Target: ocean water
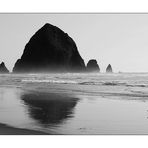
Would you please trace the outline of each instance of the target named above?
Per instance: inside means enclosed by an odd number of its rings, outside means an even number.
[[[19,128],[31,129],[48,133],[57,134],[148,134],[148,73],[121,73],[117,74],[81,73],[65,73],[61,74],[0,74],[0,123]]]

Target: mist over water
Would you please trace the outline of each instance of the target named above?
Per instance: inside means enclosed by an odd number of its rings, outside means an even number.
[[[148,73],[137,73],[105,74],[94,73],[90,74],[82,73],[64,73],[62,74],[6,74],[0,75],[0,122],[14,127],[30,129],[56,134],[148,134]]]

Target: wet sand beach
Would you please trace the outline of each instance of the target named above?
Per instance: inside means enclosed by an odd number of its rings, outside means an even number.
[[[24,75],[4,75],[0,76],[0,124],[0,134],[16,134],[20,135],[24,134],[28,135],[45,134],[79,135],[118,134],[148,134],[148,81],[147,83],[148,74],[114,74],[110,75],[100,74],[55,74],[51,75],[43,74],[38,74],[28,75],[22,74]]]

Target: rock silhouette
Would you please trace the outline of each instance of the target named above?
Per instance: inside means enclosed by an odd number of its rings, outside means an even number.
[[[9,71],[6,67],[3,61],[0,65],[0,73],[9,73]]]
[[[109,64],[106,69],[106,73],[112,73],[113,72],[112,68],[113,67]]]
[[[13,69],[13,72],[66,72],[64,71],[69,72],[81,71],[85,70],[85,66],[84,61],[81,57],[79,53],[76,45],[72,38],[66,33],[57,27],[47,23],[32,36],[30,40],[26,45],[23,54],[20,59],[17,60]]]
[[[95,71],[100,72],[100,70],[99,65],[98,65],[96,60],[94,59],[93,59],[89,60],[89,62],[87,64],[87,70],[88,72],[92,72]]]

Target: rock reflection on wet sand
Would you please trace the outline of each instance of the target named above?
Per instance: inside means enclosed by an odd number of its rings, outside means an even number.
[[[44,132],[48,134],[53,134],[49,129],[55,126],[59,126],[65,121],[66,121],[74,116],[74,110],[76,105],[79,100],[78,98],[70,96],[65,94],[47,93],[43,93],[36,91],[27,91],[19,88],[9,87],[1,87],[0,90],[0,123],[2,123],[10,126],[8,129],[10,129],[11,126],[16,127],[12,129],[12,130],[16,129],[16,134],[18,130],[16,128],[20,128],[34,130],[38,130],[42,132]],[[21,130],[25,133],[29,132],[27,131]],[[30,131],[32,132],[30,133],[36,133],[34,132]],[[4,133],[4,129],[2,132]],[[7,130],[6,135],[8,133]]]
[[[73,111],[79,99],[77,98],[72,98],[68,96],[64,96],[53,94],[44,93],[40,93],[36,92],[37,93],[27,93],[22,95],[21,98],[24,102],[26,105],[28,109],[28,112],[31,118],[32,118],[42,125],[42,126],[46,125],[55,124],[59,124],[63,122],[66,119],[73,117]]]

